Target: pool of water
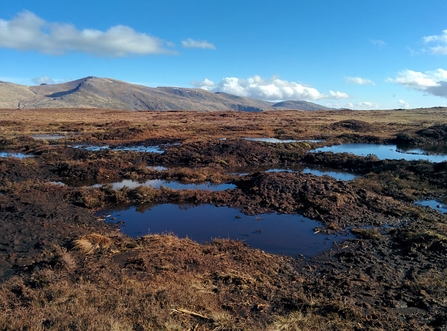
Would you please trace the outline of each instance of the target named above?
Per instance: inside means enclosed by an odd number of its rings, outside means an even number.
[[[132,237],[138,237],[153,233],[173,233],[180,237],[187,237],[202,243],[210,241],[214,238],[226,238],[243,240],[252,247],[261,249],[267,252],[276,254],[293,255],[303,254],[309,256],[315,255],[331,246],[334,241],[341,241],[349,237],[337,235],[314,234],[314,228],[322,225],[320,223],[299,215],[264,214],[253,216],[244,215],[237,209],[226,207],[218,207],[211,205],[187,206],[180,206],[172,204],[163,204],[154,206],[145,210],[137,210],[135,206],[128,209],[109,212],[106,221],[122,224],[121,228],[122,232]]]
[[[447,145],[441,145],[421,146],[417,146],[397,145],[397,150],[400,152],[409,154],[428,155],[447,155]]]
[[[324,152],[345,153],[343,152],[354,154],[360,156],[366,156],[370,154],[376,155],[380,159],[392,159],[397,160],[404,159],[409,161],[414,160],[426,160],[432,162],[440,162],[447,161],[447,151],[443,153],[437,153],[436,155],[430,154],[429,150],[422,148],[410,148],[404,149],[403,146],[372,144],[344,144],[338,145],[318,148],[309,152]]]
[[[275,138],[244,138],[245,140],[262,142],[275,143],[286,143],[305,142],[320,142],[323,140],[282,140]]]
[[[354,175],[354,174],[337,170],[328,170],[320,169],[308,168],[304,168],[303,171],[305,173],[309,173],[318,176],[322,176],[326,175],[335,178],[336,180],[349,181],[354,179],[358,177],[359,176]]]
[[[0,158],[8,158],[13,157],[22,159],[25,158],[33,157],[33,155],[25,154],[21,153],[5,152],[0,152]]]
[[[436,200],[419,200],[421,201],[416,201],[415,204],[423,206],[427,206],[431,208],[439,211],[443,213],[447,213],[447,205],[443,204]]]
[[[257,169],[245,169],[240,172],[233,172],[229,174],[234,174],[242,176],[258,171],[273,172],[296,172],[300,171],[304,173],[309,173],[317,176],[321,176],[326,175],[334,178],[337,180],[349,181],[354,179],[358,177],[358,176],[352,173],[347,172],[336,169],[326,168],[324,167],[314,168],[303,166],[293,166],[295,167],[281,168]]]
[[[157,171],[167,171],[168,169],[167,167],[161,166],[147,166],[146,168],[150,170]]]
[[[64,139],[69,137],[73,135],[73,134],[68,135],[60,134],[35,134],[30,136],[34,139],[45,140],[53,140]]]
[[[154,180],[149,180],[142,182],[131,180],[125,180],[118,182],[110,183],[107,185],[112,185],[113,189],[120,189],[124,187],[127,187],[131,189],[141,186],[151,186],[155,188],[159,188],[164,187],[173,189],[178,190],[184,190],[188,189],[193,190],[197,189],[199,190],[220,191],[237,188],[235,184],[214,184],[209,182],[201,183],[182,183],[175,181],[169,181],[156,179]],[[93,187],[99,188],[106,184],[97,184],[90,186]]]
[[[164,151],[160,145],[154,146],[144,146],[140,145],[134,146],[119,146],[111,147],[107,145],[102,146],[86,145],[74,145],[73,148],[78,148],[83,149],[89,151],[113,150],[120,151],[129,151],[140,152],[155,153],[162,154],[165,152]]]

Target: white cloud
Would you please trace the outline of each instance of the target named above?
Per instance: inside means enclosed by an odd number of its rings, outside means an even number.
[[[345,81],[350,84],[365,85],[375,85],[375,84],[372,80],[359,77],[345,77]]]
[[[353,105],[353,108],[356,109],[362,109],[366,110],[373,109],[380,109],[381,107],[381,105],[377,103],[366,101],[364,102],[360,102],[356,104]]]
[[[193,40],[192,38],[188,38],[187,40],[182,41],[182,43],[183,47],[188,48],[193,48],[210,49],[214,50],[216,49],[215,45],[205,40],[201,41]]]
[[[370,42],[376,46],[379,46],[377,47],[382,48],[388,44],[382,40],[370,40]]]
[[[40,76],[42,77],[37,77],[32,79],[32,81],[36,84],[40,85],[41,84],[53,84],[55,83],[53,79],[48,76]]]
[[[343,92],[338,92],[340,91],[335,92],[331,90],[329,91],[332,98],[336,99],[340,99],[349,98],[349,95]]]
[[[358,106],[362,107],[366,107],[370,108],[374,107],[374,103],[370,102],[361,102],[357,104],[359,105]]]
[[[430,52],[434,54],[441,55],[447,55],[447,30],[443,30],[442,34],[440,35],[435,35],[423,37],[424,44],[425,43],[436,43],[436,45],[431,47],[430,48]]]
[[[401,100],[398,101],[399,106],[402,108],[408,108],[410,107],[409,103],[408,103],[405,101],[401,99]]]
[[[346,93],[330,91],[330,95],[321,93],[317,89],[294,82],[287,81],[274,77],[269,80],[265,80],[259,76],[254,76],[247,79],[232,77],[223,78],[219,83],[215,83],[208,79],[201,82],[194,83],[195,86],[212,92],[223,92],[235,95],[265,100],[291,100],[295,99],[304,100],[335,99],[346,98],[350,97]]]
[[[380,109],[381,105],[373,102],[365,101],[367,102],[363,102],[353,103],[351,102],[343,104],[341,103],[326,103],[325,105],[328,107],[343,109],[343,108],[352,109],[366,110],[375,109]]]
[[[426,71],[425,73],[409,70],[407,69],[399,72],[396,78],[388,78],[387,81],[395,83],[420,91],[437,96],[443,97],[447,97],[447,70],[439,68],[439,69],[432,71]]]
[[[82,52],[92,54],[97,56],[120,57],[134,54],[138,55],[157,54],[171,54],[175,52],[166,48],[166,46],[171,46],[171,44],[152,36],[142,33],[137,32],[129,27],[121,25],[114,26],[105,31],[90,29],[78,30],[74,25],[63,23],[56,23],[48,22],[28,11],[24,11],[12,20],[8,21],[0,19],[0,47],[26,51],[31,50],[52,55],[60,55],[70,52]]]

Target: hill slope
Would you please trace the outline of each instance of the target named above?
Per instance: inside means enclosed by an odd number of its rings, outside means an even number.
[[[131,84],[114,79],[91,77],[87,77],[66,83],[34,86],[29,87],[0,81],[0,108],[103,108],[129,110],[185,110],[206,111],[229,110],[257,112],[271,109],[314,110],[329,109],[323,106],[303,101],[288,101],[276,103],[241,97],[224,93],[214,93],[200,89],[196,89],[169,87],[162,87],[152,88],[140,85]]]

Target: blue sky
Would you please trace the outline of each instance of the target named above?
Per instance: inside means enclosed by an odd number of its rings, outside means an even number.
[[[277,0],[273,1],[235,0],[152,0],[110,1],[86,0],[69,1],[51,0],[15,0],[3,2],[0,14],[0,80],[25,85],[62,82],[89,76],[105,77],[153,87],[164,86],[197,87],[267,100],[306,100],[327,106],[360,109],[384,109],[447,106],[447,0],[311,0]]]

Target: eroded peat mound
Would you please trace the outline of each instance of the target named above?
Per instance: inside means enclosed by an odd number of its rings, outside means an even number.
[[[375,112],[334,111],[322,112],[267,112],[256,114],[229,112],[204,113],[186,112],[125,112],[101,110],[79,110],[78,114],[66,110],[0,111],[3,116],[0,139],[3,151],[11,152],[0,159],[0,330],[396,330],[447,330],[447,216],[433,209],[415,204],[418,200],[433,199],[446,203],[447,162],[414,161],[380,159],[373,155],[357,156],[348,153],[312,152],[315,148],[336,143],[398,143],[442,145],[446,140],[447,132],[442,125],[444,109]],[[133,206],[141,211],[163,203],[183,205],[207,204],[237,208],[249,216],[267,213],[299,214],[319,222],[312,235],[346,235],[347,241],[327,241],[326,248],[316,256],[297,255],[293,256],[275,255],[249,246],[243,241],[210,238],[208,243],[199,243],[167,233],[144,235],[134,238],[124,235],[117,224],[106,222],[100,212]],[[341,170],[355,174],[355,178],[348,181],[337,180],[329,176],[303,171],[307,168]],[[181,184],[207,183],[205,188],[174,189],[166,185],[173,182]],[[206,188],[222,184],[232,185],[227,190],[214,190]],[[275,138],[274,142],[253,141],[246,138]],[[40,114],[51,115],[51,122]]]

